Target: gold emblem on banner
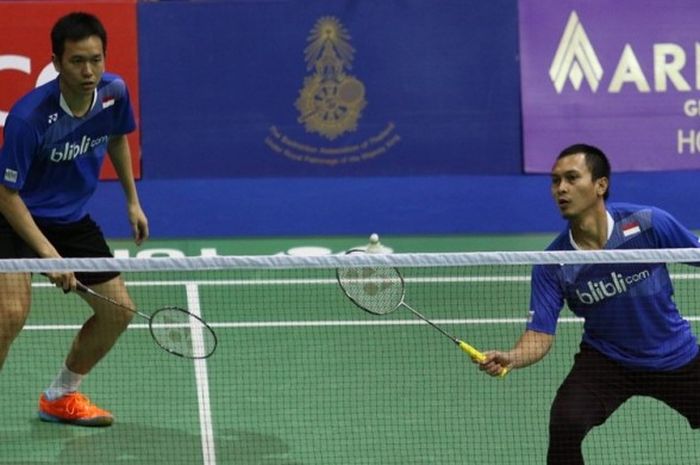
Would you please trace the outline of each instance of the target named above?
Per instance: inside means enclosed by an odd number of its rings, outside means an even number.
[[[363,109],[366,105],[364,83],[346,72],[352,68],[352,61],[355,50],[350,44],[350,35],[338,20],[332,17],[323,17],[318,20],[307,39],[309,43],[305,50],[305,57],[308,71],[313,71],[313,74],[306,77],[295,106],[300,111],[298,121],[304,124],[307,132],[319,134],[331,140],[346,132],[355,130]]]
[[[310,33],[304,51],[308,74],[305,78],[294,105],[298,113],[297,119],[306,133],[318,135],[301,138],[291,135],[303,129],[295,127],[271,125],[264,142],[271,151],[295,162],[331,167],[371,161],[389,152],[402,140],[393,121],[388,121],[372,133],[360,133],[358,123],[367,104],[364,82],[349,73],[352,67],[355,50],[350,44],[350,34],[336,17],[325,16],[317,20]],[[316,144],[312,139],[320,137],[332,142]],[[347,137],[348,132],[359,132],[351,137]]]

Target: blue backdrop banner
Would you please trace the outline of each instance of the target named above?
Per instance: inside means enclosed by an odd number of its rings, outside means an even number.
[[[517,23],[513,1],[499,0],[481,4],[477,10],[465,1],[339,1],[314,0],[267,2],[145,2],[139,7],[142,86],[144,175],[149,178],[206,177],[392,176],[474,174],[513,174],[521,172],[517,50]]]

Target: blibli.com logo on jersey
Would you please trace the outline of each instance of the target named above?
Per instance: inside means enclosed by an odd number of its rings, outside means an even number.
[[[583,289],[577,289],[576,292],[578,298],[581,303],[589,305],[627,292],[630,286],[647,279],[652,275],[648,269],[635,274],[625,276],[616,272],[612,272],[609,278],[596,281],[588,281]]]
[[[108,141],[108,136],[104,136],[94,139],[84,135],[80,142],[67,142],[62,146],[53,148],[49,157],[50,161],[57,163],[67,161],[73,160],[91,151],[95,147]]]

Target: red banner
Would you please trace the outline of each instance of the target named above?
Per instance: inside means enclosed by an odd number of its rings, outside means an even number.
[[[108,46],[106,58],[106,69],[123,77],[129,89],[137,124],[140,120],[138,74],[137,23],[136,0],[101,2],[0,2],[0,92],[0,146],[4,142],[1,131],[10,108],[14,102],[32,89],[54,78],[56,74],[51,61],[51,50],[50,31],[57,19],[71,11],[84,11],[97,15],[105,26],[108,36]],[[137,179],[141,176],[139,129],[129,135],[134,174]],[[101,173],[101,179],[117,179],[112,163],[107,158]]]

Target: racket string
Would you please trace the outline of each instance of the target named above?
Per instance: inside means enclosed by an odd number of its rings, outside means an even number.
[[[404,283],[402,277],[395,268],[387,267],[367,268],[342,268],[337,270],[337,276],[341,287],[347,296],[361,308],[373,314],[384,315],[397,309],[404,300]]]
[[[150,322],[151,334],[159,346],[171,353],[189,358],[207,358],[215,349],[217,341],[213,330],[202,320],[184,310],[174,307],[170,307],[158,310],[152,314]]]

